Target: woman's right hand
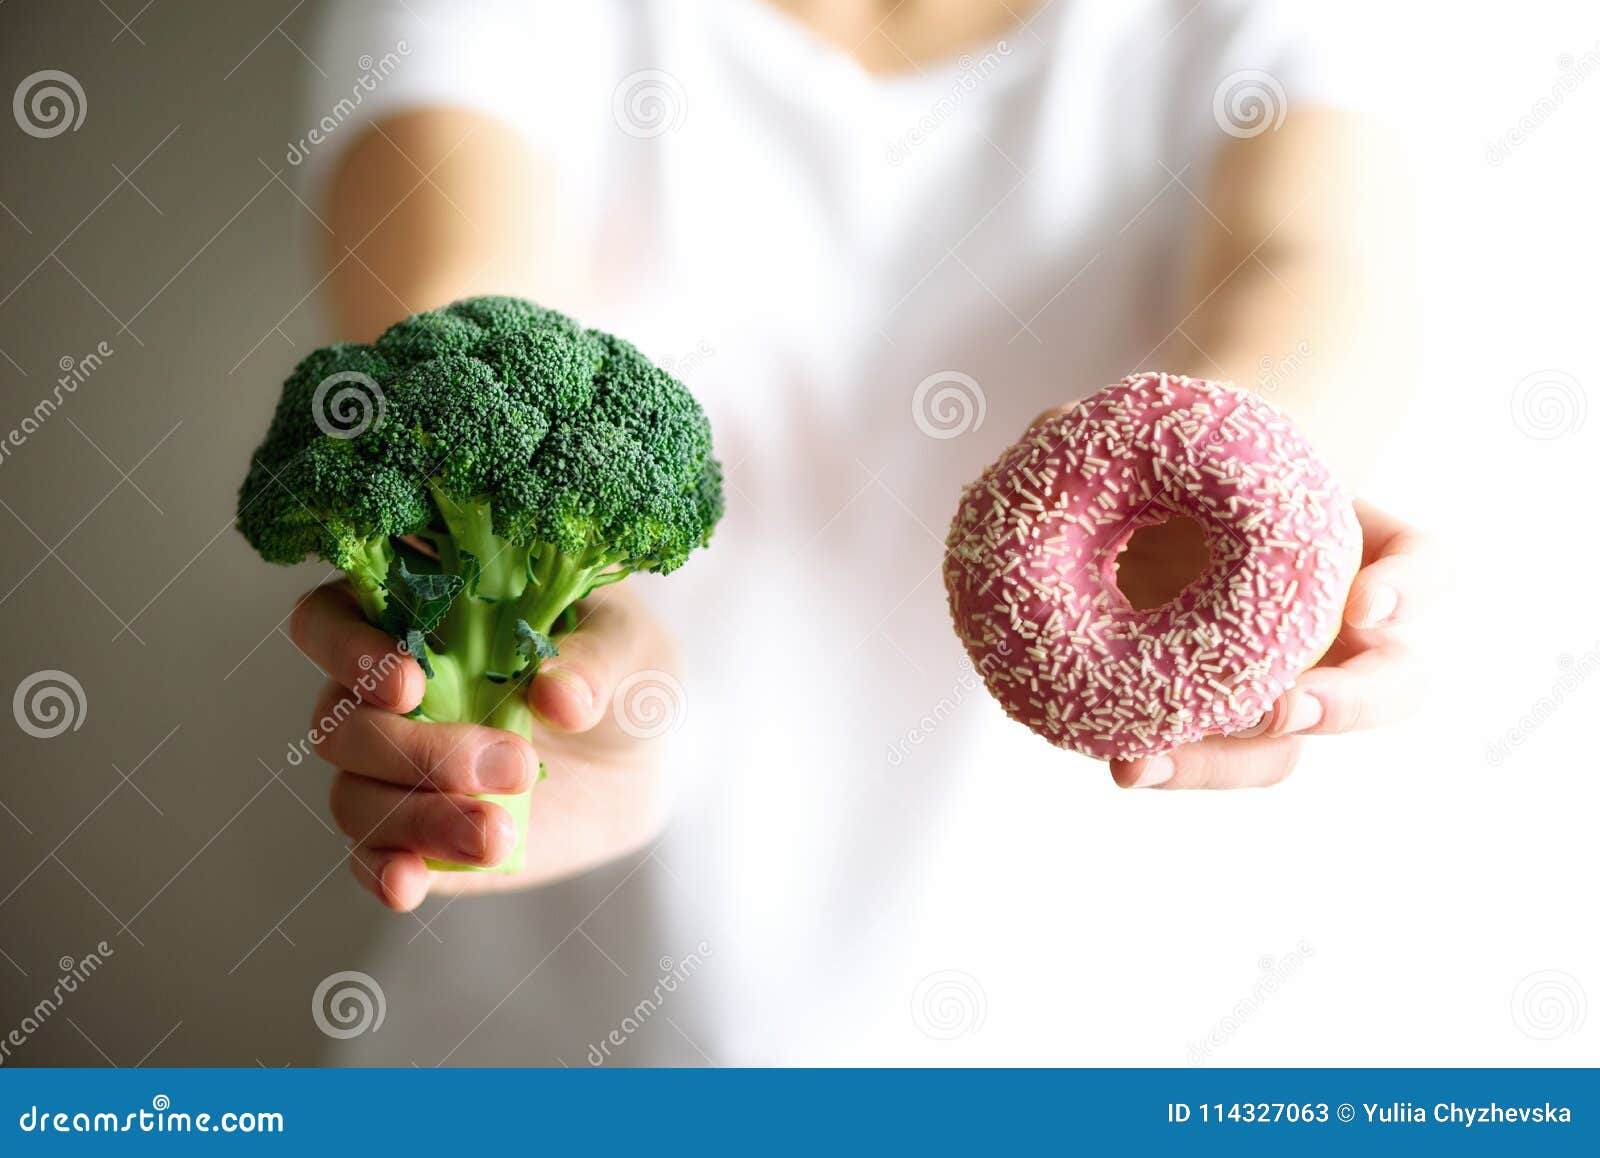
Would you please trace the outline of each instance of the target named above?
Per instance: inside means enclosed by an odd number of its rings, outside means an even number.
[[[1121,787],[1177,789],[1262,787],[1277,784],[1290,774],[1299,758],[1302,736],[1339,734],[1385,726],[1412,714],[1422,699],[1427,668],[1398,629],[1425,613],[1442,581],[1443,566],[1429,537],[1390,514],[1358,499],[1354,506],[1363,537],[1361,564],[1346,598],[1340,632],[1327,653],[1275,699],[1258,724],[1243,734],[1211,736],[1159,756],[1110,762],[1113,780]],[[1173,590],[1173,568],[1157,558],[1163,542],[1158,535],[1149,553],[1134,563],[1145,572],[1134,580],[1145,593]],[[1178,572],[1196,565],[1191,537],[1173,536]]]
[[[672,649],[664,631],[630,594],[611,587],[578,604],[580,626],[559,640],[560,655],[544,662],[527,691],[536,722],[533,742],[501,729],[470,724],[425,722],[404,716],[420,703],[427,683],[419,665],[387,635],[366,622],[346,582],[317,587],[298,603],[290,619],[290,638],[329,678],[314,707],[312,737],[317,752],[336,767],[331,796],[332,818],[352,842],[349,858],[358,881],[385,905],[400,912],[416,908],[429,893],[496,892],[546,883],[608,861],[647,844],[665,823],[654,741],[637,737],[659,729],[624,727],[611,707],[616,685],[634,672],[647,671],[671,686]],[[489,867],[508,855],[515,843],[515,826],[506,810],[476,796],[533,790],[525,869],[515,874],[429,870],[424,857]],[[535,788],[541,759],[548,774]]]

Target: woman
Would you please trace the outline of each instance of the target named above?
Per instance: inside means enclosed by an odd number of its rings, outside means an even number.
[[[478,293],[518,293],[627,336],[686,380],[708,409],[728,476],[729,511],[711,548],[664,586],[638,578],[599,597],[530,690],[541,728],[533,747],[482,728],[443,729],[403,718],[421,696],[422,674],[408,662],[320,747],[338,769],[331,800],[359,881],[387,907],[407,911],[437,893],[524,890],[645,849],[638,869],[685,883],[664,921],[670,945],[716,945],[727,978],[698,1021],[718,1060],[905,1057],[899,1037],[917,981],[994,933],[953,897],[949,874],[980,878],[1004,844],[1006,889],[1057,864],[1048,825],[1030,840],[974,802],[982,790],[1024,813],[1047,804],[1024,770],[1080,785],[1088,764],[1017,734],[982,694],[950,630],[937,577],[942,537],[959,490],[1039,413],[1141,368],[1237,380],[1287,410],[1353,482],[1377,448],[1384,414],[1404,380],[1406,249],[1393,164],[1352,104],[1334,49],[1269,4],[988,0],[810,3],[467,5],[411,2],[336,7],[308,53],[328,74],[314,111],[338,110],[308,156],[304,195],[319,219],[339,336],[368,341],[397,317]],[[1306,737],[1377,726],[1408,710],[1418,680],[1394,628],[1426,599],[1427,564],[1413,531],[1364,504],[1365,555],[1335,651],[1275,704],[1262,731],[1109,767],[1118,786],[1163,789],[1273,785],[1293,769]],[[392,647],[336,585],[301,601],[292,637],[329,675],[318,717]],[[1204,565],[1204,546],[1175,522],[1139,535],[1121,561],[1122,588],[1144,606],[1171,596]],[[510,845],[507,818],[466,795],[528,784],[542,757],[550,778],[536,789],[526,874],[429,874],[425,856],[493,863]],[[671,726],[641,729],[618,717],[642,680],[663,701]],[[662,843],[668,763],[675,796],[673,838]]]

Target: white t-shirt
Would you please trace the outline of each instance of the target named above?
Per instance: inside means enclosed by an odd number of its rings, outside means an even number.
[[[336,6],[307,50],[325,72],[309,105],[322,137],[304,150],[303,174],[314,195],[365,120],[424,105],[466,106],[517,126],[553,171],[547,213],[585,278],[558,307],[626,336],[676,371],[706,405],[727,475],[728,512],[711,546],[671,578],[634,580],[677,631],[686,656],[684,720],[673,736],[674,822],[665,842],[609,895],[574,903],[558,889],[458,905],[487,913],[413,982],[426,1030],[453,1061],[584,1064],[586,1049],[632,1016],[624,1044],[600,1053],[618,1061],[814,1062],[1175,1061],[1181,1048],[1101,1007],[1128,954],[1176,951],[1149,931],[1160,909],[1108,887],[1150,829],[1098,765],[1052,748],[1004,719],[974,676],[949,625],[940,573],[942,541],[960,489],[1040,412],[1142,368],[1181,318],[1178,265],[1214,152],[1233,135],[1269,130],[1288,107],[1349,102],[1325,51],[1275,5],[1217,0],[1053,0],[996,42],[905,74],[876,78],[760,0],[689,3],[476,4],[399,0]],[[634,1005],[691,954],[703,963],[641,1017]],[[356,1060],[391,1060],[379,1035],[354,1043]],[[400,931],[387,976],[404,973],[411,931]],[[578,964],[538,964],[557,948],[581,954]],[[430,1060],[414,1044],[392,1060]]]

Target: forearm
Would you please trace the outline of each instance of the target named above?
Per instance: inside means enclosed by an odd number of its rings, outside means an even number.
[[[1161,353],[1160,367],[1235,381],[1288,412],[1347,478],[1358,479],[1380,447],[1388,417],[1405,404],[1414,376],[1414,306],[1407,196],[1386,141],[1346,114],[1310,111],[1290,118],[1276,134],[1225,146],[1197,207],[1198,227],[1189,259],[1182,319]]]
[[[373,124],[341,160],[327,199],[325,252],[333,310],[341,339],[369,341],[396,319],[471,295],[502,292],[538,298],[563,271],[548,214],[538,212],[548,187],[537,162],[516,132],[501,122],[465,111],[440,109],[409,112]]]

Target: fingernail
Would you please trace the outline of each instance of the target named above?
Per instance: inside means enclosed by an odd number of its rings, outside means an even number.
[[[375,675],[368,669],[362,678],[367,680],[368,698],[379,706],[392,710],[399,710],[407,699],[410,686],[410,666],[402,665],[391,671],[382,670],[391,660],[386,656],[375,664],[369,664],[369,669],[378,669]],[[364,656],[362,663],[367,662]]]
[[[1323,717],[1323,704],[1314,696],[1307,693],[1296,696],[1291,706],[1287,721],[1282,729],[1282,734],[1289,734],[1303,731],[1315,726]]]
[[[488,823],[493,825],[497,835],[492,843],[501,850],[489,863],[497,864],[514,849],[517,839],[515,823],[509,813],[502,809],[498,809]],[[485,854],[487,860],[487,850]]]
[[[1165,783],[1171,779],[1175,772],[1175,765],[1170,757],[1162,755],[1149,759],[1139,777],[1132,786],[1136,788],[1154,787]]]
[[[520,746],[510,742],[498,742],[492,744],[480,752],[474,766],[475,777],[479,785],[486,790],[498,792],[520,792],[526,785],[530,775],[528,763]]]
[[[1391,586],[1381,585],[1372,590],[1363,620],[1364,626],[1377,626],[1391,617],[1397,608],[1398,600],[1397,592]]]
[[[397,866],[397,862],[391,859],[385,862],[380,868],[377,881],[380,898],[386,901],[396,900],[397,896],[394,879],[396,875],[393,871]]]
[[[420,704],[426,690],[427,678],[418,666],[414,665],[403,666],[400,671],[399,688],[397,692],[397,707],[414,707]]]
[[[473,860],[482,860],[486,852],[488,840],[486,816],[481,809],[468,809],[455,815],[450,822],[452,846],[460,856]]]
[[[542,670],[539,677],[552,679],[571,688],[581,707],[587,711],[593,707],[594,698],[593,693],[586,680],[574,673],[562,668],[557,668],[552,670]]]

